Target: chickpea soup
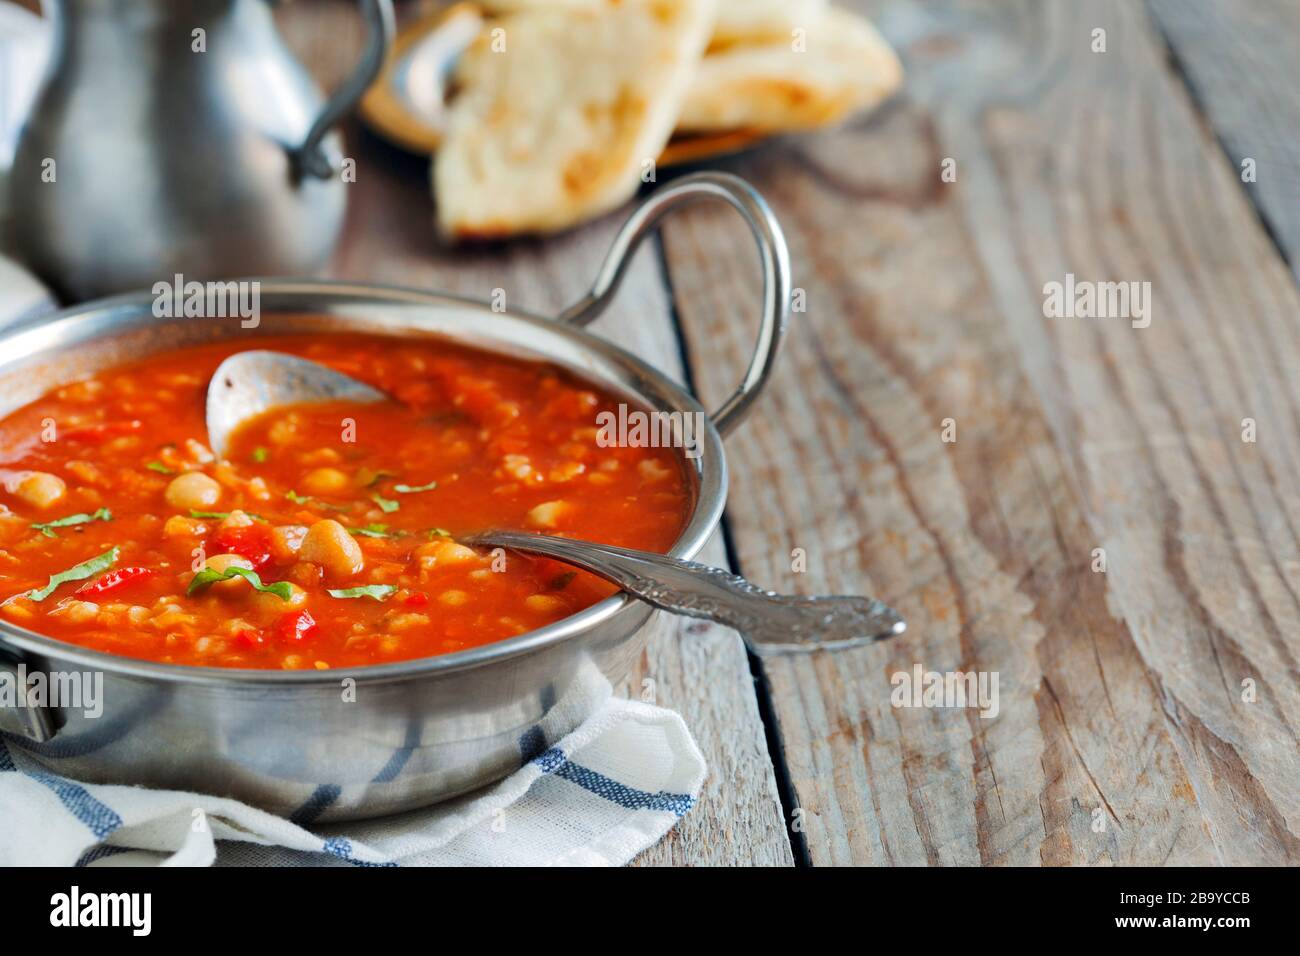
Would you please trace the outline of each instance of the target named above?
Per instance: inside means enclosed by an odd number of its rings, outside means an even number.
[[[480,552],[458,543],[456,536],[490,528],[522,528],[665,552],[685,525],[691,495],[683,465],[672,448],[601,446],[596,419],[619,401],[552,365],[514,360],[435,340],[411,341],[365,336],[281,337],[174,350],[61,387],[0,420],[0,618],[87,648],[162,662],[240,668],[325,669],[426,657],[493,642],[557,621],[613,593],[612,585],[555,561]],[[278,408],[242,425],[224,460],[208,449],[203,407],[210,376],[222,360],[244,347],[279,350],[321,362],[388,393],[391,404],[327,403]]]

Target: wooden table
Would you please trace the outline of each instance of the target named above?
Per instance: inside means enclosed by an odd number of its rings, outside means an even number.
[[[729,630],[679,621],[652,642],[628,691],[681,711],[710,762],[702,803],[641,864],[1239,864],[1300,862],[1300,500],[1293,475],[1300,469],[1300,294],[1287,262],[1300,263],[1300,103],[1295,94],[1300,12],[1289,0],[1232,4],[1202,0],[1111,2],[863,2],[906,60],[907,89],[880,113],[832,133],[787,141],[717,165],[748,177],[774,205],[791,242],[797,285],[806,295],[775,378],[754,417],[728,443],[733,472],[725,535],[705,555],[779,591],[873,593],[900,608],[911,622],[906,637],[874,648],[754,662]],[[622,213],[563,237],[465,253],[440,248],[433,236],[427,165],[350,126],[346,143],[359,168],[334,275],[489,297],[502,288],[510,305],[548,314],[574,301],[590,281]],[[757,267],[743,225],[727,209],[700,207],[674,217],[639,259],[601,332],[692,382],[709,403],[726,395],[747,359],[757,312]],[[331,86],[354,61],[362,30],[350,3],[329,1],[280,11],[291,44]],[[997,672],[1000,712],[890,706],[891,674],[924,670]],[[1152,319],[1044,317],[1044,285],[1080,280],[1150,282]],[[792,571],[794,548],[806,553],[806,572]]]

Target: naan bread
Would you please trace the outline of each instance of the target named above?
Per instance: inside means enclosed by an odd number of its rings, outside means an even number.
[[[677,126],[682,132],[739,129],[771,132],[808,129],[834,124],[852,113],[875,106],[898,89],[903,75],[897,56],[868,20],[833,6],[806,26],[803,52],[796,52],[790,39],[757,45],[745,44],[724,48],[706,56],[696,71]]]
[[[434,161],[434,184],[442,233],[463,239],[558,231],[603,213],[635,194],[648,163],[658,156],[671,135],[693,75],[710,37],[716,8],[714,0],[621,0],[594,11],[546,8],[514,14],[492,22],[461,59],[456,76],[461,91],[451,104],[446,137]]]

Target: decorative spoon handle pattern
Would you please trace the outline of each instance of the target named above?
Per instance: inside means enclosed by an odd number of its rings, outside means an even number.
[[[674,613],[710,620],[736,629],[755,653],[828,649],[856,646],[896,636],[906,630],[902,616],[881,601],[867,597],[782,595],[758,587],[743,578],[722,569],[657,554],[572,539],[520,532],[498,531],[469,537],[464,542],[481,547],[499,547],[544,556],[572,564],[610,580],[648,604]]]

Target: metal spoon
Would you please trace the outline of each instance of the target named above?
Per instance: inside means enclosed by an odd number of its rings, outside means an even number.
[[[757,654],[847,648],[886,639],[904,633],[906,622],[895,610],[873,598],[846,596],[793,596],[767,591],[726,570],[662,555],[578,540],[523,532],[495,531],[459,539],[470,546],[507,548],[556,559],[585,569],[615,583],[642,601],[673,613],[709,620],[737,629],[751,651]]]
[[[905,622],[896,611],[874,598],[843,596],[784,596],[757,587],[741,577],[718,568],[656,554],[578,540],[521,532],[497,531],[462,539],[473,546],[508,548],[553,558],[582,568],[610,580],[646,603],[676,613],[714,621],[737,629],[753,653],[850,647],[896,636],[905,630]],[[262,350],[237,353],[224,361],[214,373],[207,394],[206,414],[210,446],[219,457],[225,456],[231,434],[240,423],[273,407],[300,403],[341,400],[367,403],[389,400],[384,393],[319,363],[282,353]]]
[[[319,363],[288,354],[266,350],[238,352],[221,363],[213,374],[206,396],[206,420],[210,448],[220,459],[226,456],[230,434],[243,422],[273,407],[302,403],[345,401],[369,403],[389,400],[385,394],[359,381]]]

